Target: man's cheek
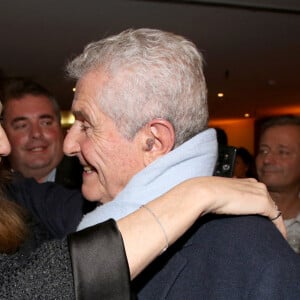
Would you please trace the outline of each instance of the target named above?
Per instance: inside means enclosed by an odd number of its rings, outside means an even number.
[[[25,134],[21,137],[22,136],[15,136],[9,137],[10,142],[12,146],[18,147],[24,145],[27,141],[28,139],[26,135]]]

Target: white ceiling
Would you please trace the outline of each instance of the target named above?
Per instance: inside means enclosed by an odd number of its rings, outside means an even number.
[[[80,53],[84,46],[90,42],[131,27],[135,28],[144,27],[158,28],[182,34],[195,42],[204,55],[206,61],[205,72],[208,84],[210,113],[212,118],[241,117],[246,111],[254,115],[262,108],[288,105],[300,105],[300,0],[293,0],[260,0],[186,1],[96,0],[0,0],[0,35],[1,39],[0,56],[0,67],[5,76],[29,76],[49,88],[57,97],[63,109],[68,109],[72,100],[72,83],[64,78],[64,67],[67,60]],[[216,95],[221,90],[226,95],[221,101]]]

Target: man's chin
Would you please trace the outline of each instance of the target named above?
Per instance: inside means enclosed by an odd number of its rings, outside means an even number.
[[[277,180],[270,180],[266,179],[262,181],[267,187],[268,191],[271,192],[276,192],[279,187],[281,186],[281,182]]]
[[[83,195],[88,201],[95,202],[100,202],[101,197],[103,197],[103,193],[100,193],[98,188],[96,184],[86,183],[88,182],[83,181],[81,189]]]
[[[28,166],[33,169],[39,169],[47,167],[51,164],[50,163],[49,161],[41,160],[33,160],[35,161],[31,161],[27,163]]]

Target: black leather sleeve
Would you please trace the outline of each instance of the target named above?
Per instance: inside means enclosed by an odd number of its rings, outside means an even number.
[[[81,300],[85,299],[90,300],[108,299],[117,300],[122,300],[131,299],[130,294],[130,277],[128,264],[125,253],[122,237],[116,225],[115,221],[111,219],[107,221],[74,233],[68,236],[68,242],[72,265],[76,299]]]

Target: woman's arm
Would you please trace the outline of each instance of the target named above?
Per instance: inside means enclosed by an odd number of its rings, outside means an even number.
[[[120,231],[123,237],[125,248],[130,270],[131,278],[133,278],[137,275],[154,259],[159,255],[166,245],[166,235],[170,245],[183,234],[200,216],[210,212],[220,214],[259,214],[271,218],[277,217],[278,212],[277,208],[270,196],[264,184],[258,182],[254,179],[235,179],[220,177],[202,177],[188,180],[180,184],[162,196],[148,203],[146,207],[152,211],[150,212],[144,207],[122,219],[117,222]],[[273,222],[285,237],[285,229],[282,218],[280,217]]]
[[[91,295],[93,292],[97,300],[103,295],[103,299],[130,299],[128,268],[122,241],[119,233],[112,220],[105,223],[99,224],[80,232],[76,232],[69,237],[69,244],[73,266],[73,273],[71,267],[71,263],[66,241],[53,241],[45,243],[28,256],[18,252],[14,255],[0,255],[1,260],[0,269],[4,282],[1,283],[0,298],[3,293],[10,299],[19,299],[18,295],[22,295],[22,299],[32,299],[32,295],[40,295],[45,298],[48,294],[60,298],[62,294],[73,300],[75,295]],[[274,218],[278,212],[264,185],[250,179],[231,179],[219,177],[203,177],[189,180],[177,186],[159,198],[147,204],[148,208],[154,213],[155,217],[146,209],[142,208],[118,222],[118,227],[122,234],[132,279],[138,274],[157,256],[166,245],[165,232],[170,244],[182,235],[195,221],[198,217],[208,212],[230,214],[261,214],[270,218]],[[285,232],[281,216],[275,221],[279,228]]]

